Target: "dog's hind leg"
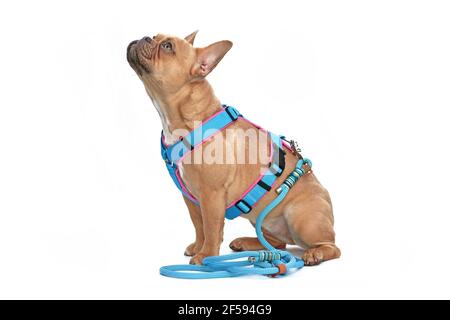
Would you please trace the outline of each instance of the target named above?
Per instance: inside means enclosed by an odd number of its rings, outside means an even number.
[[[287,207],[284,215],[292,237],[296,244],[306,249],[302,257],[306,265],[316,265],[324,261],[339,258],[341,254],[339,249],[335,244],[335,233],[333,227],[334,222],[333,217],[331,203],[328,197],[312,196],[312,197],[295,200]]]

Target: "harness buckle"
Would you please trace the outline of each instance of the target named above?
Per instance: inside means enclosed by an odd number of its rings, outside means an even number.
[[[258,181],[257,184],[258,185],[267,191],[270,191],[271,190],[271,186],[266,183],[265,183],[262,179]]]
[[[236,203],[235,205],[242,213],[247,214],[252,210],[252,206],[245,201],[246,200],[242,199],[237,202]]]
[[[269,164],[269,169],[276,177],[280,177],[282,174],[285,168],[285,152],[281,147],[277,146],[275,146],[275,148],[273,156],[273,160],[274,161]]]
[[[283,172],[283,168],[282,168],[276,163],[271,163],[269,167],[269,169],[276,177],[280,177],[281,176]]]
[[[168,159],[163,160],[172,167],[174,166],[174,162],[173,161],[169,161]]]
[[[189,143],[186,138],[185,140],[183,136],[180,140],[185,146],[188,149],[186,150],[193,151],[195,147],[194,146],[194,145]]]
[[[236,121],[240,115],[238,111],[234,108],[226,105],[225,110],[229,116],[232,120],[232,121]]]

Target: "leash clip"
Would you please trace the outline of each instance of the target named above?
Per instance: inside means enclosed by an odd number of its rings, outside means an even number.
[[[296,140],[290,140],[289,143],[292,150],[295,155],[300,159],[302,159],[302,158],[301,154],[302,150],[299,146]]]
[[[289,140],[284,136],[280,136],[280,138],[289,144],[291,151],[297,158],[302,159],[303,159],[302,155],[301,154],[302,150],[296,140]]]

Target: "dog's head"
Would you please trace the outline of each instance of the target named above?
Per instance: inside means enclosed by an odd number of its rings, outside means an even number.
[[[130,65],[135,71],[143,82],[150,96],[157,94],[161,94],[165,95],[177,93],[182,87],[188,83],[202,79],[210,73],[220,61],[232,46],[232,42],[228,41],[220,41],[203,48],[194,48],[193,44],[197,31],[182,39],[182,38],[160,34],[152,37],[145,37],[140,40],[133,41],[128,45],[127,52],[127,58]]]

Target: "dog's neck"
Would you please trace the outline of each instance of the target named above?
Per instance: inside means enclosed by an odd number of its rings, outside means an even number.
[[[221,109],[221,103],[215,96],[211,85],[204,79],[189,83],[179,90],[177,93],[166,96],[160,96],[154,95],[148,92],[160,116],[163,128],[163,132],[166,144],[172,144],[179,140],[185,134],[197,126],[203,121]]]

